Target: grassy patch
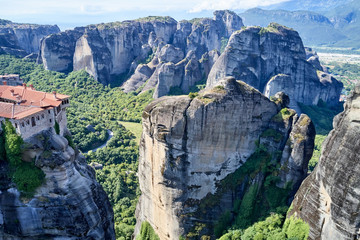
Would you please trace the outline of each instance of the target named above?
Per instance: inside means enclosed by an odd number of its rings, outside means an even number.
[[[128,130],[135,135],[136,139],[136,142],[139,144],[142,132],[142,125],[141,123],[129,122],[123,121],[119,121],[119,123],[125,127]]]

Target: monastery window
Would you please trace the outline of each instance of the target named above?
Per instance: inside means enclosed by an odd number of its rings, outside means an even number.
[[[28,126],[30,123],[30,121],[28,120],[26,122]]]
[[[32,126],[36,126],[35,118],[33,117],[31,118]]]
[[[40,116],[37,116],[37,120],[40,120]]]
[[[15,128],[18,128],[18,124],[16,122],[15,124]]]
[[[49,115],[51,113],[49,109],[48,112]]]
[[[52,119],[49,119],[50,123],[52,122]]]
[[[44,119],[44,114],[41,115],[42,119]]]
[[[25,126],[24,122],[22,122],[21,125],[23,128]]]

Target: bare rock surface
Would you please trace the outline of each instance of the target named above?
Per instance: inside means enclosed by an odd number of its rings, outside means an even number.
[[[342,113],[335,117],[333,124],[334,128],[324,142],[322,148],[321,156],[318,165],[308,178],[303,182],[294,199],[289,215],[293,215],[301,218],[310,225],[310,230],[309,239],[357,239],[359,235],[360,214],[359,213],[360,204],[359,171],[360,166],[359,162],[360,142],[360,86],[357,86],[354,91],[345,104],[345,109]]]
[[[45,181],[36,191],[33,197],[24,199],[14,185],[5,176],[8,168],[5,162],[0,162],[0,177],[1,181],[0,202],[0,239],[24,240],[37,239],[95,239],[99,240],[106,239],[115,239],[113,211],[107,196],[100,184],[96,182],[94,170],[86,164],[85,158],[69,146],[66,139],[56,134],[52,128],[27,139],[27,146],[24,158],[35,159],[35,165],[40,168],[46,174]]]
[[[51,35],[42,41],[38,62],[43,64],[46,69],[63,72],[68,72],[75,70],[84,69],[97,80],[105,84],[112,83],[119,75],[126,80],[122,86],[125,92],[136,90],[149,80],[148,84],[144,89],[155,88],[160,81],[159,87],[164,85],[181,88],[185,93],[193,83],[203,80],[200,66],[196,72],[186,76],[186,64],[182,65],[180,83],[176,82],[163,83],[163,77],[159,76],[160,71],[153,71],[160,64],[164,65],[170,62],[176,64],[185,59],[189,52],[194,52],[197,61],[201,60],[202,55],[215,49],[219,51],[224,43],[230,37],[231,33],[239,29],[243,26],[241,18],[232,11],[214,11],[214,18],[193,19],[195,21],[184,21],[178,22],[170,17],[148,17],[135,20],[85,26]],[[137,68],[138,64],[147,64],[155,76],[139,73]],[[159,97],[168,94],[169,87],[158,90],[154,97]],[[171,76],[173,69],[162,67],[163,75]]]
[[[273,23],[266,28],[256,27],[248,27],[233,33],[225,50],[214,65],[209,74],[207,82],[207,86],[213,86],[217,81],[226,76],[233,76],[237,79],[240,79],[264,93],[269,97],[279,91],[285,92],[290,98],[291,107],[296,108],[298,102],[308,105],[316,105],[320,99],[330,105],[334,105],[338,103],[343,84],[333,78],[331,81],[324,82],[322,77],[319,77],[317,73],[319,67],[315,60],[311,63],[307,61],[306,54],[302,41],[297,32],[293,30],[277,24]],[[288,77],[280,77],[285,75]]]
[[[310,119],[305,115],[297,116],[294,110],[283,108],[289,101],[283,94],[279,94],[275,104],[258,91],[243,82],[229,77],[220,81],[212,88],[205,89],[197,96],[193,98],[186,96],[164,97],[155,100],[146,107],[143,114],[143,132],[140,144],[139,175],[140,188],[142,193],[136,210],[137,224],[135,234],[139,232],[141,222],[146,220],[150,223],[161,239],[177,239],[181,236],[188,236],[195,226],[202,225],[199,237],[205,235],[214,240],[213,226],[221,215],[232,208],[236,199],[241,200],[251,186],[259,186],[259,193],[267,175],[257,170],[252,174],[246,175],[238,184],[234,183],[234,188],[223,185],[227,178],[236,176],[235,171],[242,171],[242,167],[256,152],[261,151],[263,156],[268,156],[269,164],[276,164],[280,180],[273,186],[280,191],[287,191],[290,198],[307,174],[307,165],[312,153],[315,131]]]
[[[0,52],[6,53],[20,57],[24,57],[29,54],[34,53],[38,53],[40,46],[40,40],[44,37],[48,35],[60,32],[60,29],[55,25],[46,25],[28,24],[16,23],[6,20],[0,19]]]

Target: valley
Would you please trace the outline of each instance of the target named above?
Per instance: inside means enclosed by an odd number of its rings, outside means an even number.
[[[343,16],[356,6],[356,1],[333,2],[321,13],[314,13],[314,6],[307,2],[307,11],[298,11],[296,2],[288,1],[286,10],[251,9],[239,15],[229,10],[214,11],[213,17],[178,21],[171,17],[148,17],[127,21],[95,24],[64,31],[50,25],[19,24],[4,20],[0,22],[0,75],[19,74],[26,85],[39,91],[72,96],[66,110],[68,135],[60,136],[56,127],[33,135],[32,140],[18,146],[17,157],[22,152],[31,153],[20,166],[33,166],[24,176],[37,169],[39,181],[31,192],[27,192],[6,172],[19,171],[13,163],[8,140],[22,138],[9,125],[0,130],[0,199],[9,199],[17,194],[14,201],[0,200],[0,238],[19,239],[27,238],[66,239],[168,240],[179,239],[223,240],[278,239],[354,239],[358,229],[358,199],[357,153],[359,149],[359,103],[360,57],[356,37],[349,29],[356,28],[356,15],[350,20]],[[28,212],[20,220],[7,214],[20,204]],[[46,210],[52,203],[57,209],[53,215]],[[23,223],[32,219],[38,219],[26,229]],[[316,6],[323,6],[325,1],[319,1]]]

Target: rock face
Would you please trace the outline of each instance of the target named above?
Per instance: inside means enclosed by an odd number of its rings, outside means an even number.
[[[333,124],[334,128],[329,135],[323,144],[320,160],[316,168],[311,174],[302,184],[296,195],[292,205],[292,211],[288,214],[299,217],[306,221],[310,227],[309,239],[357,239],[359,235],[359,228],[360,220],[359,209],[360,205],[359,200],[359,178],[360,180],[359,171],[360,166],[358,154],[360,150],[360,86],[357,86],[355,90],[346,102],[344,112],[335,117]]]
[[[243,26],[241,18],[231,11],[215,11],[213,19],[207,18],[178,22],[169,17],[152,17],[142,18],[137,20],[87,26],[49,36],[42,41],[40,55],[37,62],[42,63],[46,69],[64,72],[81,69],[85,69],[99,81],[105,84],[119,82],[116,78],[126,79],[122,86],[125,92],[135,91],[142,86],[145,90],[156,87],[154,97],[159,97],[167,94],[171,87],[177,87],[185,92],[189,91],[190,86],[206,77],[209,71],[202,68],[200,60],[204,59],[204,68],[209,68],[213,61],[202,56],[209,56],[210,51],[215,50],[219,51],[233,32],[239,29]],[[177,80],[170,81],[175,71],[178,76]],[[171,63],[175,66],[170,67]]]
[[[317,70],[311,63],[307,62],[306,54],[301,39],[296,31],[287,28],[277,24],[270,24],[267,28],[253,27],[249,27],[236,32],[232,35],[225,50],[216,62],[210,72],[207,82],[207,86],[212,86],[223,77],[228,76],[233,76],[244,81],[264,93],[269,97],[280,91],[285,92],[290,98],[290,106],[298,110],[297,101],[308,105],[317,104],[320,99],[330,105],[337,104],[343,85],[325,73],[321,73],[330,77],[323,77],[317,76]]]
[[[32,53],[38,53],[40,44],[40,40],[44,37],[61,31],[56,25],[44,25],[26,24],[14,23],[10,21],[0,19],[0,52],[15,55],[21,57],[25,56]]]
[[[0,162],[0,179],[1,183],[0,200],[0,239],[7,239],[83,239],[115,239],[113,216],[112,208],[106,194],[100,184],[96,182],[94,170],[86,164],[84,157],[69,147],[66,139],[56,134],[52,128],[42,132],[27,140],[27,147],[22,160],[30,160],[35,159],[35,165],[40,168],[46,174],[45,181],[36,191],[34,197],[24,200],[16,188],[6,176],[8,170],[7,163]]]
[[[286,197],[291,197],[306,175],[308,162],[311,157],[315,132],[310,119],[305,115],[297,116],[294,110],[283,108],[289,100],[279,94],[276,104],[248,85],[233,78],[227,78],[218,82],[216,86],[203,90],[195,99],[187,96],[165,97],[156,100],[147,106],[143,114],[143,131],[140,147],[139,178],[141,193],[136,213],[137,223],[135,233],[138,233],[142,221],[148,221],[161,239],[177,239],[181,236],[192,238],[196,235],[190,234],[195,226],[203,226],[197,230],[197,238],[205,234],[214,240],[213,226],[224,212],[232,210],[235,201],[240,201],[251,187],[258,188],[259,195],[263,190],[264,181],[274,172],[263,172],[256,167],[253,173],[247,172],[245,165],[258,163],[274,165],[278,176],[276,181],[271,184],[276,191],[284,191]],[[246,171],[238,180],[239,172]],[[260,195],[261,200],[266,198]]]

